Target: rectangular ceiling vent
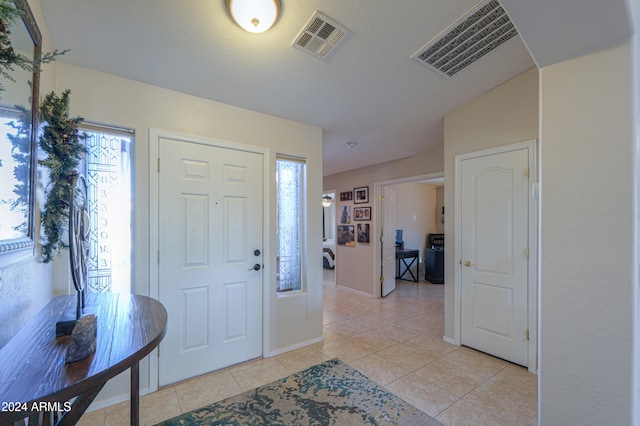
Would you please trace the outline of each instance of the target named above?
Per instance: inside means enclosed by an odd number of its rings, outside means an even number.
[[[423,47],[410,58],[447,78],[451,77],[502,44],[517,35],[517,31],[507,14],[497,0],[491,0],[483,2],[455,22]]]
[[[291,46],[306,53],[323,60],[327,58],[330,53],[334,51],[338,44],[343,40],[350,31],[345,27],[341,25],[334,20],[316,11],[311,18],[295,38]]]

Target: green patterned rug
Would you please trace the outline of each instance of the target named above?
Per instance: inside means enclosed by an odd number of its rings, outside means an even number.
[[[158,424],[161,425],[215,425],[258,426],[331,425],[340,426],[359,425],[407,425],[424,426],[441,424],[416,408],[383,388],[359,372],[337,359],[333,359],[271,383],[190,412]]]

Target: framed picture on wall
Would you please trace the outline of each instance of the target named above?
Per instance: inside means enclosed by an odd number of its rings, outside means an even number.
[[[354,204],[358,204],[367,203],[369,202],[369,190],[368,186],[366,186],[362,187],[354,188],[354,191],[353,191],[355,195]]]
[[[367,221],[371,220],[371,207],[354,207],[353,214],[354,220],[357,221]]]
[[[355,247],[354,230],[354,225],[345,225],[343,226],[337,226],[337,235],[338,245],[342,245],[351,247]]]
[[[357,239],[358,243],[366,243],[366,244],[370,243],[370,226],[367,222],[367,224],[358,224],[357,227]]]
[[[351,201],[353,197],[353,192],[351,191],[347,191],[349,192],[341,192],[340,195],[340,201]]]
[[[348,224],[351,222],[350,205],[342,205],[340,208],[339,223],[342,224]]]

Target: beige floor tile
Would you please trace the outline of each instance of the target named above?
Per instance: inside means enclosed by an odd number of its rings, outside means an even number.
[[[85,413],[80,419],[77,425],[82,426],[102,426],[105,424],[106,410],[104,409],[100,409],[89,413]]]
[[[250,390],[279,379],[289,375],[289,371],[274,358],[267,358],[258,360],[235,367],[230,368],[229,371],[240,386],[243,391]]]
[[[468,394],[463,397],[465,401],[501,417],[513,424],[524,425],[528,425],[537,420],[537,399],[533,392],[529,389],[524,389],[488,381],[483,384]]]
[[[321,351],[322,345],[320,346],[313,345],[313,348],[303,348],[278,355],[275,357],[278,362],[287,369],[288,373],[295,373],[310,367],[321,363],[332,358]]]
[[[405,321],[397,321],[386,324],[378,329],[379,331],[384,333],[395,340],[403,342],[414,338],[424,334],[424,330],[420,327],[416,327],[413,322]]]
[[[430,315],[426,315],[410,319],[410,324],[418,331],[420,335],[425,335],[437,339],[441,340],[444,335],[444,326],[440,318],[442,314],[438,314],[437,318],[433,318],[434,316]]]
[[[390,337],[388,333],[383,332],[379,330],[373,330],[362,334],[356,335],[350,338],[351,341],[360,345],[371,352],[376,352],[397,344],[400,342]]]
[[[460,398],[480,385],[484,382],[483,378],[446,361],[446,358],[428,364],[421,368],[415,371],[415,374],[425,379],[441,388],[450,392]]]
[[[349,363],[349,362],[371,354],[367,349],[347,339],[338,341],[326,344],[323,347],[322,352],[331,358],[338,358],[345,362]]]
[[[340,340],[344,338],[344,337],[324,327],[323,330],[323,334],[324,342],[327,343]]]
[[[431,416],[435,417],[457,401],[458,397],[442,389],[412,373],[397,380],[387,385],[386,388],[417,408]]]
[[[422,335],[405,342],[408,344],[416,348],[426,354],[438,358],[440,358],[460,348],[458,346],[444,342],[442,338],[438,338]]]
[[[389,323],[378,315],[372,314],[367,308],[367,314],[359,316],[350,320],[351,323],[360,328],[365,329],[365,331],[373,330],[381,327]]]
[[[400,378],[407,375],[409,372],[400,367],[390,363],[383,358],[375,354],[372,354],[365,357],[349,362],[349,365],[358,370],[372,380],[383,386]]]
[[[179,404],[177,396],[173,387],[172,387],[140,397],[140,424],[155,424],[159,422],[176,416],[182,414],[182,411]]]
[[[105,426],[125,426],[130,425],[130,403],[127,401],[106,408],[105,422]]]
[[[361,313],[347,307],[345,308],[341,308],[336,310],[328,311],[323,314],[323,321],[324,325],[347,320],[357,317],[361,315]]]
[[[505,361],[475,350],[465,347],[461,347],[444,356],[447,361],[484,378],[487,379],[499,372],[509,365],[509,363]]]
[[[221,400],[242,392],[242,389],[228,370],[213,373],[175,385],[175,390],[182,412],[187,412]]]
[[[491,413],[485,411],[463,400],[460,400],[441,413],[436,419],[444,425],[449,426],[514,426],[513,424]]]
[[[345,321],[347,326],[358,331],[356,334],[361,334],[375,329],[380,327],[385,324],[384,320],[380,318],[374,319],[367,316],[362,316],[349,320]]]
[[[414,347],[405,343],[401,343],[385,349],[375,354],[398,366],[410,372],[414,371],[437,359],[438,358],[420,351]]]
[[[145,425],[152,425],[164,420],[174,417],[182,413],[175,391],[173,387],[169,387],[141,397],[140,400],[140,424]],[[130,424],[130,402],[126,401],[106,408],[106,426],[122,426]]]
[[[510,364],[508,366],[489,379],[489,380],[493,382],[518,387],[528,387],[534,389],[537,393],[537,384],[538,376],[529,372],[526,367]]]
[[[325,325],[324,328],[344,338],[352,337],[353,336],[370,330],[368,329],[363,329],[354,325],[349,321],[343,321],[341,322],[333,323]]]

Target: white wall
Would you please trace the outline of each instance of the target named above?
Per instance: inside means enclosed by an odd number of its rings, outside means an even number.
[[[403,229],[404,249],[417,249],[419,252],[419,262],[420,268],[419,279],[424,278],[424,251],[427,234],[436,232],[436,221],[435,216],[436,206],[436,186],[423,183],[404,183],[392,186],[396,189],[396,229]],[[411,268],[414,274],[416,274],[417,261]],[[404,278],[411,278],[407,273]]]
[[[306,251],[307,259],[319,259],[305,264],[307,292],[281,297],[275,296],[275,257],[271,256],[265,275],[265,284],[270,287],[271,298],[267,306],[269,321],[267,341],[269,348],[265,356],[320,339],[322,335],[322,257],[321,211],[319,207],[322,194],[322,129],[195,97],[71,65],[58,63],[57,92],[71,88],[71,114],[81,116],[88,120],[135,129],[134,167],[134,225],[134,268],[133,291],[138,294],[149,295],[152,284],[149,277],[149,166],[149,127],[268,148],[270,157],[270,177],[275,176],[275,157],[278,153],[307,158],[307,226],[305,237],[308,244]],[[275,253],[275,215],[270,215],[269,240],[265,242],[265,252]],[[148,367],[141,367],[141,387],[148,386]],[[275,200],[275,178],[268,185],[267,199]],[[110,397],[123,389],[119,389],[104,397]]]
[[[455,155],[532,140],[538,140],[538,72],[536,68],[532,68],[451,112],[445,116],[445,216],[445,236],[446,240],[445,263],[445,335],[449,340],[454,341],[454,274],[457,261],[454,257],[455,247],[454,201],[455,197]]]
[[[573,424],[631,424],[632,398],[633,291],[637,281],[634,233],[637,207],[635,203],[637,160],[635,151],[633,82],[632,49],[626,44],[541,69],[541,148],[542,192],[541,208],[540,369],[540,422],[544,425]]]
[[[423,183],[405,183],[403,184],[393,185],[396,190],[396,229],[403,229],[403,239],[405,242],[405,248],[414,249],[418,249],[422,257],[427,234],[435,232],[435,186]]]

